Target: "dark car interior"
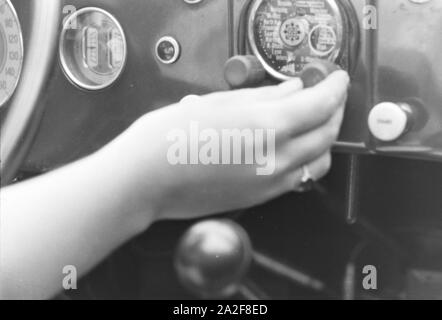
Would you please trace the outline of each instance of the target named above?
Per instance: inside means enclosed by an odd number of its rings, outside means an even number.
[[[180,257],[189,255],[186,239],[195,227],[208,221],[161,222],[122,247],[81,280],[80,290],[60,294],[57,299],[186,299],[219,297],[233,299],[327,299],[362,300],[397,299],[442,299],[442,0],[80,0],[0,0],[0,58],[1,184],[5,186],[40,175],[77,160],[101,148],[120,134],[142,115],[176,102],[190,95],[201,95],[218,91],[275,84],[297,76],[316,58],[332,62],[349,72],[352,80],[342,132],[334,147],[333,167],[327,177],[304,194],[289,194],[258,207],[219,215],[210,220],[239,234],[241,250],[232,249],[231,261],[217,265],[207,274],[206,287],[196,286],[179,267]],[[377,285],[367,288],[364,279],[373,266],[377,273]],[[199,256],[195,268],[205,268],[210,257]],[[223,278],[223,287],[212,287],[218,276]],[[240,264],[241,255],[250,257],[250,263]],[[101,46],[105,38],[109,45]]]

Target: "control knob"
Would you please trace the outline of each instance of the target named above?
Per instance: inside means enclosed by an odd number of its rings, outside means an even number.
[[[411,127],[413,123],[413,108],[408,104],[404,103],[382,102],[374,107],[369,113],[368,122],[369,129],[372,135],[377,139],[384,142],[391,142],[397,140],[407,132]]]
[[[303,82],[305,88],[309,88],[313,87],[318,84],[324,80],[332,73],[341,69],[338,65],[326,60],[317,60],[312,62],[305,66],[303,70],[300,75],[300,77]]]
[[[241,283],[250,266],[252,259],[252,248],[250,240],[245,230],[233,221],[225,220],[212,220],[199,223],[190,228],[183,236],[178,246],[175,256],[175,268],[182,284],[190,291],[203,298],[225,298],[233,295],[240,289]]]
[[[261,83],[266,77],[266,73],[264,68],[259,60],[255,56],[251,55],[241,56],[243,55],[239,55],[231,58],[227,61],[224,67],[224,76],[227,83],[233,88],[242,88],[255,86]]]

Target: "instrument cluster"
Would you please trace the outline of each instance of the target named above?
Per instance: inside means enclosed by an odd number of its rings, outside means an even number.
[[[225,78],[231,88],[266,85],[268,80],[285,81],[295,77],[303,77],[306,68],[319,62],[327,64],[332,63],[348,71],[352,79],[344,122],[339,140],[336,144],[336,150],[352,153],[379,154],[436,160],[442,160],[442,108],[441,83],[442,72],[437,54],[441,52],[440,33],[442,29],[442,21],[436,11],[442,9],[437,1],[384,1],[340,0],[244,0],[245,14],[239,16],[240,26],[245,25],[246,37],[239,36],[238,54],[229,60],[225,69]],[[324,73],[322,69],[315,73]]]
[[[64,23],[60,38],[59,53],[62,67],[69,80],[82,89],[91,90],[99,90],[108,87],[115,81],[116,81],[123,70],[125,65],[127,48],[125,34],[118,20],[111,14],[99,8],[87,7],[79,10],[69,16]]]
[[[336,1],[292,1],[261,0],[254,3],[251,9],[248,25],[248,36],[252,51],[259,59],[269,73],[279,79],[284,80],[298,75],[307,64],[319,58],[335,62],[341,54],[344,35],[346,27],[344,19]]]
[[[124,5],[118,0],[73,0],[71,4],[75,11],[62,15],[57,59],[47,85],[47,101],[43,101],[46,115],[28,160],[29,167],[52,168],[79,158],[99,149],[123,131],[138,118],[146,113],[176,102],[188,95],[201,95],[216,91],[269,85],[300,76],[308,65],[320,59],[349,71],[352,80],[344,122],[336,149],[347,153],[368,154],[381,154],[440,161],[442,157],[442,95],[442,68],[440,62],[442,21],[440,17],[441,3],[435,0],[426,1],[398,0],[385,1],[345,0],[238,0],[219,1],[197,0],[131,1]],[[25,53],[21,30],[19,0],[0,0],[0,105],[6,105],[18,83]],[[17,7],[18,17],[11,2]],[[53,135],[54,130],[59,130],[60,134]]]
[[[6,104],[13,94],[19,81],[23,62],[24,51],[22,31],[19,19],[13,5],[11,4],[10,0],[0,0],[0,107]]]

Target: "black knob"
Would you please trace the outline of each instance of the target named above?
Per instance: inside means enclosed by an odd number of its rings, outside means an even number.
[[[264,68],[259,60],[254,56],[250,55],[244,56],[239,55],[231,58],[227,61],[224,67],[224,76],[227,83],[233,88],[239,88],[250,87],[255,86],[261,83],[266,77],[266,73]]]
[[[313,87],[328,77],[332,73],[341,69],[339,66],[329,61],[325,60],[317,60],[313,62],[306,65],[300,75],[300,77],[304,84],[304,88],[309,88]]]
[[[252,258],[252,249],[250,240],[245,230],[240,226],[232,221],[224,220],[212,220],[199,223],[190,228],[183,236],[178,246],[175,257],[175,267],[179,278],[181,282],[187,289],[203,298],[225,298],[231,296],[236,293],[244,276],[248,271]]]

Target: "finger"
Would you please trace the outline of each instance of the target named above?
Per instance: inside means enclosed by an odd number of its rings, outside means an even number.
[[[251,94],[255,94],[260,95],[268,99],[281,99],[292,94],[302,90],[304,86],[302,80],[299,78],[293,78],[293,79],[283,82],[278,85],[270,86],[263,87],[255,89],[249,89]]]
[[[305,132],[318,127],[327,122],[335,113],[340,107],[344,105],[347,98],[347,91],[349,83],[349,78],[347,73],[343,71],[337,71],[331,75],[325,80],[313,88],[306,89],[290,95],[275,103],[269,111],[274,112],[282,111],[279,115],[284,124],[290,132],[295,135]]]
[[[250,101],[256,101],[261,102],[266,101],[279,100],[289,96],[296,92],[298,92],[303,89],[303,81],[299,78],[294,78],[294,79],[284,82],[278,85],[262,87],[253,89],[236,90],[236,94],[237,94]]]
[[[275,95],[279,95],[280,98],[287,96],[285,95],[290,95],[294,93],[298,92],[304,88],[303,81],[299,78],[294,78],[294,79],[283,82],[279,85],[275,87],[274,88]]]
[[[291,95],[296,92],[298,92],[303,89],[303,81],[299,78],[294,78],[291,80],[285,81],[278,85],[263,87],[255,89],[249,89],[249,93],[254,97],[259,99],[270,100],[277,100],[282,99]]]
[[[332,157],[330,152],[326,152],[326,153],[320,156],[320,157],[309,163],[304,165],[309,172],[313,181],[318,181],[328,174],[331,168],[332,162]],[[287,177],[285,183],[286,186],[289,191],[293,191],[300,190],[303,182],[302,180],[305,173],[303,167],[300,167],[289,175]]]
[[[294,78],[291,80],[285,81],[278,85],[268,86],[256,88],[239,89],[226,92],[217,92],[206,95],[207,97],[219,100],[224,100],[227,102],[231,102],[233,100],[237,102],[243,101],[246,104],[253,104],[255,110],[257,102],[261,102],[279,100],[303,89],[303,81],[299,78]],[[259,104],[266,106],[274,104]],[[185,100],[181,102],[187,102],[187,98]]]
[[[311,177],[314,181],[318,181],[324,177],[328,173],[331,168],[332,162],[332,158],[330,150],[327,151],[311,161],[303,164],[294,168],[283,176],[281,187],[282,189],[282,193],[286,192],[290,192],[300,190],[303,183],[304,173],[305,175],[304,165],[310,173]]]
[[[345,110],[345,104],[343,104],[332,118],[331,123],[337,127],[338,134],[341,130],[344,118]]]
[[[342,122],[343,114],[343,109],[340,110],[324,125],[316,129],[306,133],[288,142],[283,152],[286,156],[287,159],[292,159],[288,165],[286,166],[288,171],[290,171],[306,163],[308,163],[319,157],[330,150],[334,142],[337,140]]]
[[[193,94],[185,96],[181,99],[180,103],[194,103],[200,100],[201,98],[201,96],[195,95],[191,95]]]

